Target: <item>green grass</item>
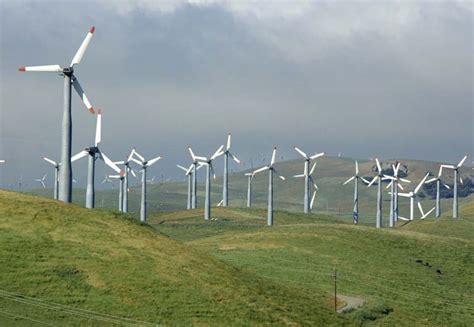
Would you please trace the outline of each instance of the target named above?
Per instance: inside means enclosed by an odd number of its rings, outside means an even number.
[[[90,210],[42,198],[0,191],[0,326],[30,326],[36,324],[23,318],[13,318],[11,314],[58,325],[110,325],[131,322],[125,318],[165,325],[303,325],[312,326],[345,325],[440,326],[469,326],[474,324],[474,206],[469,204],[461,208],[461,219],[457,220],[445,216],[438,220],[414,221],[408,224],[400,223],[396,229],[376,230],[369,221],[354,227],[347,218],[321,214],[305,214],[276,210],[274,227],[266,227],[266,211],[262,209],[226,208],[213,208],[212,215],[216,220],[204,222],[202,209],[156,213],[151,216],[148,225],[139,224],[128,216],[102,209]],[[333,268],[337,268],[339,293],[364,299],[364,307],[346,314],[334,314],[333,309]],[[53,310],[50,303],[67,306],[68,310]],[[431,267],[416,263],[418,259],[429,262]],[[87,318],[79,309],[92,311]],[[24,295],[16,298],[11,293]]]
[[[355,226],[328,216],[295,214],[284,212],[276,212],[275,219],[276,225],[271,228],[265,226],[265,212],[261,210],[229,209],[215,209],[214,214],[218,221],[203,222],[199,211],[164,213],[152,218],[152,225],[163,233],[209,253],[243,270],[279,284],[315,294],[331,294],[333,287],[332,272],[335,267],[338,272],[338,287],[341,294],[360,297],[366,301],[366,305],[361,309],[346,315],[353,324],[369,323],[379,325],[453,325],[468,326],[474,323],[474,270],[473,242],[474,205],[461,209],[464,218],[453,222],[453,218],[444,217],[437,221],[415,221],[406,225],[399,224],[396,230],[379,230],[365,226]],[[418,259],[429,263],[431,267],[416,263]]]
[[[327,294],[314,294],[289,287],[242,270],[203,251],[158,233],[148,226],[139,224],[119,214],[102,210],[87,210],[74,205],[68,205],[41,198],[0,191],[0,326],[30,326],[32,321],[11,316],[20,316],[57,325],[110,325],[100,313],[159,324],[172,325],[224,325],[230,323],[237,325],[284,325],[288,324],[307,325],[324,325],[345,322],[344,318],[335,316],[326,304]],[[86,317],[78,309],[95,311],[94,318]],[[69,311],[53,309],[49,303],[67,306]],[[13,293],[22,297],[8,295]]]

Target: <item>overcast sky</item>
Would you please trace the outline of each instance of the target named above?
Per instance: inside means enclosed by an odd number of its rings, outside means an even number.
[[[162,154],[166,158],[155,166],[151,175],[178,176],[175,163],[190,164],[186,145],[192,145],[198,155],[210,155],[225,139],[229,130],[234,134],[234,153],[248,163],[251,155],[257,163],[276,145],[284,159],[297,157],[291,145],[297,144],[309,152],[320,151],[354,157],[407,158],[457,162],[464,153],[474,154],[473,75],[473,5],[471,1],[424,2],[292,1],[238,2],[193,1],[189,3],[170,1],[16,1],[0,0],[0,54],[1,58],[0,131],[0,159],[8,159],[8,165],[0,166],[0,182],[4,185],[16,181],[21,174],[27,182],[53,170],[40,158],[44,155],[59,160],[63,81],[54,73],[18,73],[18,66],[52,64],[68,65],[91,25],[95,25],[96,31],[83,60],[75,72],[94,107],[103,109],[103,151],[115,160],[123,159],[134,145],[146,158]],[[93,143],[96,117],[87,112],[77,95],[73,94],[73,153]],[[73,167],[75,176],[84,181],[85,161]]]

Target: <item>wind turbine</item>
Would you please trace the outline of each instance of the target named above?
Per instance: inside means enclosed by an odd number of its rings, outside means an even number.
[[[313,155],[309,156],[304,152],[300,149],[294,145],[294,149],[305,159],[304,169],[304,173],[301,175],[297,175],[293,177],[304,177],[305,181],[304,196],[304,213],[308,213],[312,210],[312,205],[314,201],[316,193],[318,187],[316,185],[314,181],[310,176],[316,167],[316,162],[311,169],[309,169],[311,160],[314,160],[324,155],[324,152],[320,153],[316,153]],[[311,195],[311,184],[315,185],[315,190],[312,198],[310,201]]]
[[[124,187],[124,182],[125,176],[124,174],[120,174],[118,175],[108,175],[108,178],[117,179],[119,180],[119,211],[122,212],[123,212],[123,205]]]
[[[376,224],[376,228],[381,228],[382,226],[382,180],[385,179],[384,177],[382,168],[378,158],[375,158],[376,164],[377,174],[368,185],[368,187],[372,186],[376,181],[378,181],[377,186],[378,184],[377,203]]]
[[[385,179],[388,179],[392,181],[385,187],[390,189],[391,200],[390,207],[390,212],[389,227],[394,227],[395,223],[398,219],[398,212],[399,214],[398,205],[398,188],[403,191],[404,189],[400,182],[412,183],[409,180],[399,177],[400,167],[400,162],[397,162],[397,165],[392,164],[393,176],[384,175]]]
[[[47,174],[45,174],[42,178],[34,179],[36,181],[40,183],[41,183],[42,187],[45,188],[45,184],[44,182],[47,176]]]
[[[458,189],[458,184],[457,184],[459,169],[463,164],[467,158],[466,154],[456,166],[452,165],[442,165],[442,167],[450,169],[453,169],[454,173],[454,177],[453,196],[453,218],[458,218],[458,197],[457,193]],[[463,180],[459,175],[461,184],[463,184]]]
[[[229,156],[238,164],[240,164],[240,160],[233,154],[230,152],[231,144],[231,133],[229,133],[227,138],[227,142],[225,150],[223,154],[224,154],[224,165],[223,186],[223,198],[222,206],[227,208],[228,204],[228,166]]]
[[[312,176],[314,172],[317,165],[317,162],[315,162],[308,173],[307,168],[309,167],[305,165],[305,169],[303,174],[298,175],[294,175],[293,177],[298,178],[304,177],[308,179],[309,182],[313,185],[314,189],[309,205],[308,212],[312,210],[316,196],[316,194],[319,189]],[[305,202],[306,204],[306,199],[309,199],[309,194],[310,196],[311,192],[308,188],[308,195],[307,197],[305,192]]]
[[[128,188],[129,182],[129,173],[131,173],[136,178],[136,174],[133,169],[129,165],[134,152],[133,148],[129,155],[125,161],[120,161],[114,162],[115,164],[120,165],[124,165],[124,169],[123,190],[123,199],[121,211],[127,213],[128,211],[128,198],[129,186]]]
[[[425,184],[429,184],[436,181],[436,203],[435,207],[436,211],[435,214],[436,218],[439,218],[441,214],[440,192],[441,185],[443,185],[446,189],[450,189],[450,187],[442,182],[441,180],[443,165],[441,165],[439,169],[437,177],[435,177],[426,181]]]
[[[358,224],[359,215],[358,204],[358,187],[359,179],[361,179],[364,183],[369,184],[370,182],[363,178],[364,177],[359,176],[359,168],[358,163],[359,162],[355,161],[355,175],[351,177],[342,184],[345,185],[353,180],[355,181],[354,186],[354,199],[353,218],[353,222],[354,224]]]
[[[102,114],[99,108],[97,115],[97,118],[95,140],[94,146],[86,148],[71,158],[71,162],[78,160],[86,156],[89,156],[88,161],[88,174],[86,194],[86,208],[95,208],[95,162],[98,156],[102,160],[108,166],[121,175],[122,173],[121,169],[104,154],[99,148],[99,144],[101,141],[101,128]]]
[[[176,166],[185,172],[185,176],[187,176],[188,185],[187,194],[187,208],[188,210],[192,208],[192,193],[193,173],[193,164],[192,164],[187,168],[186,168],[180,165]],[[197,168],[198,171],[202,166],[200,163]]]
[[[25,72],[49,72],[60,73],[64,78],[64,92],[63,113],[61,139],[61,158],[62,168],[59,175],[59,192],[58,199],[69,204],[72,200],[72,175],[71,160],[72,124],[71,101],[71,85],[72,85],[89,111],[94,114],[94,110],[82,88],[77,78],[74,74],[74,67],[81,62],[82,59],[96,28],[92,26],[72,60],[71,64],[67,67],[62,68],[58,65],[35,66],[25,67],[20,67],[18,71]]]
[[[410,216],[409,220],[412,221],[414,218],[414,207],[415,197],[417,197],[417,194],[420,190],[422,186],[425,182],[429,174],[428,172],[424,177],[419,183],[413,191],[406,193],[399,193],[399,196],[405,197],[410,199]],[[402,217],[398,217],[403,220],[407,220],[409,219]],[[422,210],[422,214],[423,216],[423,212]]]
[[[266,166],[264,166],[256,170],[252,173],[254,175],[260,172],[267,171],[268,169],[269,175],[268,197],[267,218],[267,225],[272,227],[273,223],[273,176],[274,172],[280,179],[285,180],[285,177],[282,176],[278,174],[274,167],[276,156],[276,147],[274,147],[270,163],[270,165]]]
[[[57,200],[58,200],[58,193],[59,175],[60,163],[58,163],[46,157],[43,157],[44,160],[49,163],[53,165],[55,170],[54,175],[54,199]]]
[[[208,158],[206,157],[195,156],[189,146],[189,150],[192,155],[198,161],[203,164],[207,166],[206,175],[206,191],[204,211],[204,216],[205,220],[210,220],[211,214],[211,196],[210,192],[211,186],[211,172],[215,180],[214,168],[213,168],[212,161],[218,157],[224,154],[223,145],[221,145],[214,153],[213,155]]]
[[[197,173],[198,165],[200,164],[191,148],[192,147],[188,147],[188,150],[193,161],[192,164],[192,192],[191,209],[195,209],[197,206]]]
[[[163,157],[159,156],[150,160],[147,160],[142,156],[133,148],[133,154],[137,156],[139,160],[132,157],[131,160],[138,164],[142,169],[141,171],[142,175],[142,179],[141,183],[142,189],[141,195],[140,218],[140,222],[146,222],[146,205],[147,207],[146,198],[146,183],[147,185],[146,175],[147,169],[158,161]]]

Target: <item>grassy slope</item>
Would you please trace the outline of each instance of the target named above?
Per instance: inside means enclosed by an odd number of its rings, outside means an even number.
[[[179,325],[202,324],[222,325],[229,322],[239,325],[257,324],[274,325],[294,324],[319,325],[342,323],[347,319],[333,315],[327,303],[331,302],[325,294],[314,294],[308,290],[288,286],[241,269],[203,251],[159,234],[148,226],[140,225],[115,213],[101,210],[90,211],[73,205],[67,205],[47,199],[0,191],[0,306],[0,326],[27,326],[36,325],[32,321],[12,318],[11,314],[58,325],[107,325],[102,315],[102,320],[87,318],[81,315],[56,311],[37,302],[32,303],[23,297],[10,298],[5,291],[68,306],[69,310],[80,308],[154,323]]]
[[[314,175],[320,188],[315,205],[315,212],[340,216],[350,220],[352,212],[353,184],[342,186],[343,182],[354,173],[354,160],[349,158],[323,157],[318,162],[318,166]],[[300,159],[277,163],[276,167],[281,174],[288,177],[285,182],[275,178],[275,206],[280,209],[298,212],[302,211],[303,187],[303,180],[291,177],[296,174],[301,174],[303,169],[303,163]],[[187,187],[185,183],[179,182],[149,185],[148,207],[150,212],[156,212],[160,210],[177,210],[185,208]],[[376,199],[376,187],[368,188],[360,185],[360,221],[374,224],[375,219]],[[230,205],[243,208],[246,204],[247,180],[243,172],[230,175]],[[424,161],[405,160],[401,161],[409,167],[409,179],[415,184],[422,178],[427,171],[437,172],[439,163]],[[253,181],[253,206],[265,208],[267,199],[267,174],[259,174]],[[118,208],[118,190],[97,191],[97,207]],[[139,203],[140,189],[132,187],[130,191],[130,212],[136,214],[139,210]],[[218,177],[212,184],[212,203],[217,204],[222,196],[222,178]],[[204,185],[203,168],[200,172],[198,184],[198,206],[203,206]],[[374,162],[366,161],[360,161],[361,176],[372,176],[371,169]],[[408,199],[400,199],[400,212],[402,216],[408,216],[409,204]],[[384,193],[384,223],[388,225],[389,195]],[[77,190],[74,199],[76,203],[83,205],[84,201],[84,190]],[[452,199],[442,199],[442,207],[444,211],[450,212],[452,204]],[[430,199],[423,199],[423,205],[426,210],[434,206],[434,201]],[[452,175],[450,171],[445,171],[443,180],[452,184]],[[51,190],[35,190],[34,193],[51,197]],[[474,200],[474,195],[467,198],[460,198],[460,204],[467,203]],[[462,174],[466,176],[474,172],[468,167],[463,167]],[[415,185],[407,185],[406,190],[411,190]],[[221,170],[216,168],[217,173]]]
[[[383,230],[337,222],[334,218],[317,215],[290,214],[286,212],[276,212],[276,225],[272,228],[265,227],[265,212],[261,210],[229,209],[215,209],[214,216],[219,220],[203,223],[200,211],[163,213],[152,219],[153,226],[163,233],[205,251],[245,271],[302,291],[317,294],[331,294],[333,285],[331,276],[333,267],[338,268],[339,280],[338,288],[342,294],[361,297],[368,302],[364,308],[347,315],[356,321],[381,325],[472,325],[474,321],[474,275],[473,240],[474,206],[462,209],[463,219],[456,221],[444,217],[437,222],[417,221],[403,226],[399,225],[397,230]],[[429,263],[432,268],[416,263],[417,258]],[[441,269],[442,275],[437,273],[436,269]],[[383,313],[392,310],[389,315]]]

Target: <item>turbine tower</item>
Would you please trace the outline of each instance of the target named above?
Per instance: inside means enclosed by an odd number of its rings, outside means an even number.
[[[210,192],[211,188],[211,173],[215,179],[214,169],[213,168],[212,161],[218,157],[224,154],[224,153],[222,144],[214,153],[213,155],[208,158],[206,157],[194,156],[194,158],[202,164],[207,166],[206,175],[206,194],[205,199],[204,216],[205,220],[210,220],[211,216],[211,196]],[[189,149],[190,153],[192,153],[191,147]]]
[[[317,186],[316,185],[310,176],[311,174],[309,169],[311,160],[314,160],[324,155],[324,152],[320,153],[316,153],[313,155],[309,156],[298,147],[294,146],[294,149],[305,159],[304,170],[304,174],[295,176],[296,177],[304,177],[305,182],[304,193],[304,213],[309,213],[312,208],[312,202],[314,202],[314,198],[316,193],[316,189],[311,201],[311,182],[317,190]],[[316,166],[316,162],[311,170],[312,172]]]
[[[42,187],[45,188],[45,184],[44,182],[47,176],[47,174],[44,174],[42,178],[34,179],[34,181],[36,181],[40,183],[41,183]]]
[[[240,164],[240,160],[233,154],[230,152],[231,144],[231,133],[229,133],[227,139],[226,150],[225,148],[224,155],[224,164],[223,185],[223,198],[222,206],[227,208],[228,204],[228,166],[229,156],[238,164]]]
[[[252,189],[252,182],[254,175],[253,173],[245,173],[245,177],[246,175],[248,180],[247,183],[247,207],[249,208],[251,207]]]
[[[376,228],[381,228],[382,226],[382,180],[386,178],[384,178],[382,167],[377,157],[376,159],[375,157],[376,163],[377,174],[368,185],[368,187],[372,186],[377,180],[378,182],[377,203],[376,224]]]
[[[442,165],[442,167],[450,169],[453,169],[454,173],[454,177],[453,196],[453,218],[458,218],[458,185],[457,183],[458,179],[459,169],[463,164],[467,158],[466,154],[456,166],[452,165]],[[462,178],[459,176],[461,184],[463,183]]]
[[[391,197],[390,208],[389,227],[394,227],[396,222],[398,219],[398,212],[399,214],[398,205],[398,189],[403,191],[404,189],[400,182],[412,183],[409,180],[399,177],[400,167],[400,162],[397,162],[397,165],[392,164],[393,176],[385,175],[384,174],[384,178],[392,181],[385,187],[390,189],[390,193]]]
[[[439,169],[439,171],[437,177],[430,179],[425,182],[425,184],[429,184],[436,181],[436,204],[435,206],[436,210],[435,215],[438,219],[441,215],[440,186],[443,185],[446,189],[450,189],[450,187],[442,182],[441,179],[443,166],[441,165]]]
[[[62,168],[59,175],[59,193],[58,197],[60,201],[70,203],[72,200],[72,172],[71,163],[72,123],[71,100],[71,84],[89,111],[94,114],[94,110],[82,88],[77,78],[74,74],[74,67],[81,62],[82,59],[96,28],[92,26],[72,60],[71,64],[67,67],[62,68],[58,65],[35,66],[25,67],[20,67],[18,71],[25,72],[51,72],[58,73],[64,77],[64,92],[63,113],[61,139],[61,158]]]
[[[88,163],[88,174],[86,194],[86,208],[95,208],[95,162],[98,156],[102,160],[108,166],[121,175],[123,173],[118,166],[107,157],[99,148],[99,144],[101,141],[101,120],[102,114],[100,110],[98,110],[97,119],[96,129],[95,140],[94,146],[86,148],[86,149],[80,152],[71,158],[71,162],[78,160],[86,156],[89,156]]]
[[[410,216],[409,220],[412,221],[414,218],[414,206],[415,198],[417,198],[417,194],[420,190],[422,186],[425,182],[429,174],[428,172],[412,192],[404,193],[399,193],[399,196],[405,197],[410,199]],[[402,217],[398,217],[403,220],[407,220],[409,219]],[[422,214],[423,216],[423,212],[421,209]],[[417,201],[419,203],[418,198]]]
[[[285,180],[285,177],[282,176],[278,174],[274,167],[276,156],[276,147],[274,147],[271,159],[270,165],[262,167],[256,170],[252,173],[254,175],[260,172],[267,171],[268,169],[269,175],[268,197],[267,216],[267,225],[272,227],[273,223],[273,176],[274,172],[280,179]]]
[[[108,177],[112,179],[118,179],[119,181],[119,201],[118,207],[120,212],[123,212],[123,206],[124,188],[124,184],[125,174],[121,174],[117,175],[109,175]]]
[[[54,199],[57,200],[58,200],[58,191],[59,179],[59,175],[60,163],[58,163],[46,157],[43,157],[44,160],[49,163],[53,165],[55,170],[54,175]]]
[[[147,169],[163,157],[159,156],[150,160],[145,160],[145,158],[138,153],[134,148],[132,151],[133,155],[137,156],[138,160],[132,157],[131,160],[138,164],[142,169],[141,171],[142,175],[142,181],[141,179],[142,187],[141,197],[140,216],[140,222],[146,222],[147,207],[146,198],[146,183],[147,185],[146,175]]]
[[[364,177],[359,176],[359,168],[358,163],[359,162],[355,161],[355,175],[351,177],[342,184],[345,185],[354,180],[354,197],[353,218],[353,222],[354,224],[358,224],[359,217],[358,202],[358,187],[359,179],[361,179],[364,183],[369,184],[370,182],[363,178]]]

